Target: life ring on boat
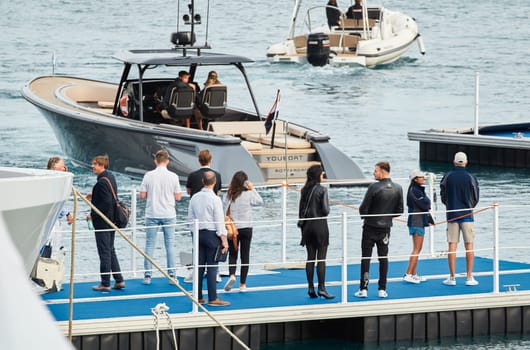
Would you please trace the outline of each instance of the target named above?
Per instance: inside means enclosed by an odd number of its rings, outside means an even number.
[[[123,116],[127,117],[129,113],[128,108],[128,94],[124,94],[120,99],[119,103],[120,107],[120,111]]]

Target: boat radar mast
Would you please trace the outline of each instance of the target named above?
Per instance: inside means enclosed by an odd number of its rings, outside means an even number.
[[[196,41],[195,26],[202,23],[202,16],[198,13],[195,12],[195,7],[194,0],[191,0],[187,6],[188,10],[188,13],[184,13],[181,18],[184,25],[190,26],[190,30],[184,31],[180,31],[179,21],[180,17],[180,1],[178,2],[177,13],[177,31],[172,33],[170,40],[174,45],[174,49],[182,49],[185,56],[186,54],[186,49],[197,49],[197,55],[200,55],[200,49],[208,49],[212,48],[207,44],[208,34],[209,1],[208,0],[207,5],[206,31],[205,34],[205,43],[202,45],[195,46]]]

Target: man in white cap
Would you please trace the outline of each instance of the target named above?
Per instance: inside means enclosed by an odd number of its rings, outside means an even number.
[[[479,185],[476,177],[467,171],[466,166],[468,162],[465,152],[457,152],[454,157],[454,169],[444,175],[440,183],[441,193],[441,200],[446,206],[448,250],[448,261],[450,276],[442,283],[451,286],[456,286],[455,272],[456,262],[456,251],[459,240],[459,236],[461,231],[466,251],[466,264],[467,276],[465,284],[468,286],[478,285],[478,281],[474,279],[472,274],[474,259],[474,248],[473,244],[474,240],[474,221],[472,208],[476,206],[479,200]]]

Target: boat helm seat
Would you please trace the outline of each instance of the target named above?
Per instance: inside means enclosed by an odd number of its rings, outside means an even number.
[[[202,92],[202,97],[199,106],[199,108],[203,116],[208,119],[215,119],[223,116],[226,112],[227,91],[227,87],[224,85],[211,85],[204,88]]]
[[[193,115],[193,111],[195,104],[195,91],[190,87],[173,87],[170,92],[168,114],[173,118],[180,119],[184,118],[188,118]]]

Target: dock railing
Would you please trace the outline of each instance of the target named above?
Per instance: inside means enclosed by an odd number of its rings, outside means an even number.
[[[277,266],[301,266],[305,265],[304,248],[292,253],[299,239],[300,231],[296,228],[299,194],[298,189],[285,185],[281,187],[281,215],[273,215],[281,219],[262,220],[254,222],[255,238],[253,245],[268,244],[263,249],[271,251],[270,261],[257,260],[251,255],[251,271],[270,265]],[[348,302],[347,287],[358,282],[358,276],[348,276],[347,265],[363,260],[358,249],[360,239],[359,231],[362,226],[362,222],[355,206],[347,205],[346,210],[336,202],[333,212],[328,218],[333,249],[328,252],[327,264],[341,265],[341,281],[330,281],[330,285],[341,284],[341,293],[340,302]],[[499,277],[500,242],[499,233],[499,212],[501,205],[494,204],[474,209],[477,228],[482,231],[489,225],[491,234],[490,239],[486,239],[483,233],[479,239],[482,247],[475,247],[474,252],[489,252],[493,260],[493,293],[500,293]],[[430,228],[430,252],[420,254],[420,259],[446,255],[445,230],[445,220],[437,220],[436,225]],[[145,226],[138,225],[137,191],[131,191],[130,205],[132,210],[130,226],[122,231],[136,244],[143,246]],[[390,249],[389,260],[404,260],[409,258],[410,254],[404,251],[410,249],[410,239],[397,238],[396,231],[403,231],[406,226],[406,213],[394,220],[395,224],[392,230],[392,243],[399,239],[401,246],[398,250]],[[179,245],[189,254],[193,251],[198,251],[198,242],[191,239],[191,232],[190,223],[182,221],[176,225],[176,233],[180,238]],[[144,270],[138,269],[138,263],[145,259],[134,248],[130,248],[130,268],[122,271],[133,279]],[[198,277],[198,261],[195,255],[191,265],[195,282]],[[93,271],[89,273],[76,274],[76,278],[95,279],[98,273]],[[430,211],[436,217],[445,217],[446,211]],[[189,272],[190,265],[182,263],[176,267]],[[268,239],[258,239],[258,235],[268,233]],[[488,211],[492,212],[491,220],[482,214]],[[122,257],[125,248],[120,244],[119,250]],[[197,298],[197,291],[195,285],[192,294]],[[445,246],[436,252],[435,246],[440,247],[440,243]],[[434,187],[431,183],[428,187],[431,192]],[[279,257],[272,255],[276,252],[281,252]],[[361,189],[359,199],[366,189]],[[193,224],[196,232],[198,223]],[[165,256],[163,248],[160,255]],[[491,242],[488,248],[485,242]],[[87,239],[87,244],[94,244]],[[197,311],[196,304],[193,311]]]

